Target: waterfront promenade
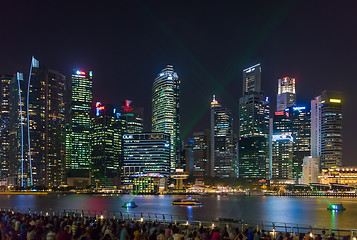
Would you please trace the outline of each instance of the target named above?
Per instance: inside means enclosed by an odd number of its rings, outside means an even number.
[[[36,213],[21,213],[9,209],[1,211],[0,227],[1,235],[3,240],[18,239],[24,240],[45,239],[104,239],[137,240],[241,240],[328,240],[342,239],[346,240],[354,238],[357,230],[328,229],[322,228],[305,228],[295,229],[277,225],[267,226],[252,225],[222,219],[215,222],[191,222],[180,219],[166,219],[158,218],[154,214],[152,219],[144,219],[143,215],[138,214],[134,217],[129,215],[122,214],[121,218],[115,217],[107,217],[103,215],[85,216],[81,213],[61,211],[62,214],[44,212]]]

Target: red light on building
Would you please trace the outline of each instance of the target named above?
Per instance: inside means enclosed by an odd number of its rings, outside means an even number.
[[[283,111],[277,111],[279,112],[275,112],[276,117],[277,115],[281,116],[285,114],[284,113]]]
[[[125,100],[124,105],[123,107],[122,105],[122,107],[125,113],[126,112],[131,112],[133,109],[130,105],[132,101],[128,100]]]

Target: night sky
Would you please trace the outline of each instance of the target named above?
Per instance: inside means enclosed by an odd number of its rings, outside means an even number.
[[[151,117],[151,87],[155,77],[168,64],[173,64],[181,80],[181,122],[182,136],[186,138],[194,131],[209,128],[209,105],[213,94],[217,94],[217,100],[223,105],[232,109],[235,119],[235,129],[238,134],[238,100],[242,95],[242,69],[261,62],[262,68],[262,84],[265,92],[270,98],[273,112],[276,107],[277,79],[286,76],[296,77],[297,81],[297,98],[299,104],[310,104],[310,100],[325,90],[338,90],[344,93],[344,165],[357,165],[355,154],[357,129],[355,124],[357,116],[354,105],[357,85],[356,73],[357,39],[357,1],[219,1],[119,1],[114,5],[107,3],[115,1],[73,1],[67,4],[61,1],[3,1],[0,5],[0,73],[28,72],[32,55],[49,68],[55,69],[70,77],[72,69],[93,70],[94,80],[93,86],[94,100],[121,106],[123,99],[132,99],[135,106],[145,108],[145,129],[150,131]]]

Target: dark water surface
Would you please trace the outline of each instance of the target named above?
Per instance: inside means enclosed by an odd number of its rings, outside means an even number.
[[[168,195],[158,196],[133,196],[129,195],[113,196],[84,195],[78,194],[68,195],[56,194],[50,194],[46,196],[36,195],[0,195],[0,208],[29,208],[38,210],[57,209],[68,209],[110,211],[126,211],[121,207],[124,202],[133,201],[139,206],[131,211],[139,213],[143,212],[180,215],[186,215],[191,220],[209,220],[220,217],[237,219],[252,220],[256,222],[265,221],[281,222],[303,224],[307,224],[315,226],[320,226],[344,228],[357,228],[357,198],[294,197],[236,196],[196,196],[203,203],[202,207],[195,207],[173,206],[171,201],[184,196],[172,196]],[[329,203],[342,203],[347,210],[342,212],[335,213],[327,210]]]

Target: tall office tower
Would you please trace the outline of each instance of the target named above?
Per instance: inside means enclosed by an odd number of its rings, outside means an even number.
[[[6,185],[9,175],[9,154],[10,140],[9,136],[10,132],[10,102],[9,104],[10,98],[10,85],[11,81],[14,76],[10,74],[2,74],[0,80],[0,185]]]
[[[283,134],[272,134],[272,147],[273,151],[272,156],[272,179],[278,179],[293,180],[293,142],[294,140],[290,133],[285,133]]]
[[[213,95],[213,99],[211,103],[211,131],[210,135],[211,141],[211,159],[210,166],[211,176],[222,177],[237,177],[237,164],[234,160],[234,153],[233,128],[233,119],[231,111],[227,108],[222,107],[215,98]]]
[[[291,107],[287,108],[283,111],[275,112],[274,118],[273,131],[273,135],[288,135],[292,137],[293,141],[290,150],[286,149],[287,153],[291,151],[294,153],[291,155],[292,167],[292,178],[296,183],[301,178],[302,170],[302,166],[304,157],[309,155],[310,149],[311,132],[310,123],[310,111],[308,111],[306,107],[302,107]],[[272,155],[275,155],[274,151],[278,149],[273,149]]]
[[[208,176],[209,176],[209,171],[210,167],[209,163],[210,159],[210,146],[209,139],[210,141],[210,136],[209,132],[205,131],[207,132],[194,132],[193,135],[193,162],[194,166],[193,171],[193,176],[203,181],[203,177]]]
[[[188,173],[189,173],[190,176],[193,176],[194,168],[194,161],[193,148],[194,140],[192,137],[188,139],[188,143],[184,145],[183,149],[182,156],[184,156],[185,160],[185,166],[184,171]]]
[[[10,129],[9,162],[11,166],[9,180],[11,185],[26,186],[45,186],[49,187],[61,185],[63,182],[63,167],[65,146],[64,143],[64,131],[65,105],[64,101],[65,85],[65,77],[61,74],[42,65],[33,57],[31,62],[30,73],[26,79],[22,73],[18,73],[11,81],[9,89],[9,103],[10,109],[9,113]]]
[[[134,109],[131,105],[132,101],[128,100],[125,100],[121,110],[114,109],[115,112],[118,117],[124,121],[125,121],[125,133],[142,133],[143,131],[143,109]]]
[[[269,146],[268,142],[269,130],[269,116],[270,110],[268,97],[265,97],[261,89],[261,69],[260,64],[258,64],[243,70],[243,97],[240,98],[239,103],[239,139],[238,148],[239,170],[239,177],[247,179],[266,179],[267,169],[269,169]]]
[[[8,185],[15,186],[20,186],[22,187],[27,186],[30,170],[29,172],[30,166],[28,159],[27,144],[27,131],[28,133],[27,124],[27,82],[22,73],[17,72],[15,76],[12,79],[9,86],[9,121],[10,125],[9,132],[9,172]]]
[[[295,82],[295,78],[285,77],[283,78],[278,80],[278,85],[277,104],[277,111],[283,111],[287,108],[296,105],[296,99]]]
[[[46,73],[45,80],[43,81],[44,85],[44,92],[45,104],[43,113],[44,131],[44,146],[42,146],[44,150],[44,159],[45,167],[42,167],[45,171],[43,175],[45,178],[42,183],[48,187],[58,186],[65,183],[65,109],[65,87],[66,77],[60,73],[54,70],[48,69]]]
[[[58,72],[47,68],[34,58],[32,58],[31,73],[29,80],[27,100],[28,102],[27,108],[28,136],[28,157],[31,164],[30,175],[32,174],[31,184],[50,187],[58,186],[64,183],[64,168],[63,168],[65,149],[65,102],[64,98],[65,90],[65,76]]]
[[[107,105],[103,105],[99,102],[97,102],[95,108],[95,113],[92,118],[91,135],[91,150],[92,172],[93,173],[92,184],[98,187],[117,187],[119,183],[120,163],[122,156],[122,138],[125,126],[124,121],[116,117],[113,106]]]
[[[257,64],[255,65],[243,70],[243,96],[253,93],[259,93],[262,91],[261,88],[261,68],[260,64]]]
[[[171,151],[170,146],[171,139],[169,134],[165,133],[142,133],[138,134],[123,134],[123,162],[121,174],[122,179],[122,183],[127,186],[131,184],[132,179],[133,175],[140,174],[153,173],[157,173],[167,177],[170,175],[170,155]]]
[[[299,107],[290,107],[284,111],[288,113],[292,123],[291,130],[292,136],[294,140],[293,149],[293,179],[297,182],[301,178],[302,174],[302,169],[303,161],[304,157],[309,156],[311,149],[311,112],[304,106]]]
[[[180,122],[179,109],[180,81],[177,74],[174,70],[173,66],[167,64],[167,67],[162,70],[154,81],[152,89],[152,132],[162,132],[170,134],[170,168],[172,173],[175,172],[176,166],[178,159],[178,155],[180,140]]]
[[[312,147],[311,152],[311,156],[320,156],[321,168],[335,168],[342,165],[342,96],[342,92],[324,91],[321,95],[312,100],[311,105],[312,110],[311,115],[311,143]]]
[[[90,135],[91,121],[90,114],[92,102],[92,71],[86,71],[74,70],[72,74],[71,82],[69,86],[70,95],[69,120],[67,127],[66,142],[66,163],[67,177],[72,178],[89,178],[91,164],[90,143]]]

